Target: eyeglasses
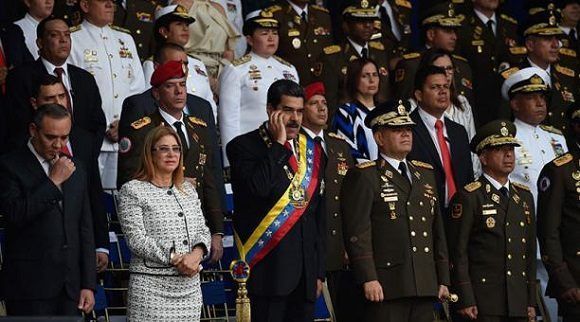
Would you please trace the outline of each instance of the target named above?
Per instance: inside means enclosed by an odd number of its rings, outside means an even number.
[[[177,145],[171,146],[167,146],[163,145],[155,148],[152,148],[152,151],[157,152],[159,152],[163,154],[167,154],[171,151],[177,154],[181,153],[182,149],[181,146]]]

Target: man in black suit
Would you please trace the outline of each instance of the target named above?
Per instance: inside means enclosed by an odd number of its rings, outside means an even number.
[[[67,143],[71,125],[70,114],[62,106],[51,104],[39,107],[29,128],[30,138],[28,144],[0,158],[0,211],[7,220],[4,260],[1,276],[0,290],[5,300],[8,315],[78,315],[80,310],[89,313],[94,305],[93,291],[96,283],[93,233],[86,172],[78,160],[61,155],[61,150]]]
[[[223,177],[221,169],[221,157],[217,144],[213,113],[209,105],[189,105],[192,115],[188,115],[183,112],[186,106],[186,92],[184,88],[187,77],[181,60],[174,60],[161,65],[154,72],[151,81],[153,88],[149,91],[154,99],[147,104],[134,105],[146,113],[152,106],[154,110],[141,118],[127,124],[121,117],[119,132],[119,151],[117,184],[119,188],[125,183],[133,178],[138,166],[147,133],[155,127],[164,124],[173,128],[179,134],[184,146],[184,156],[185,176],[195,181],[202,204],[203,211],[212,235],[211,260],[216,261],[220,259],[223,253],[222,242],[224,213],[223,209],[224,191]],[[142,97],[143,101],[149,101]]]
[[[97,272],[103,271],[108,265],[109,244],[108,227],[107,219],[103,202],[103,190],[98,165],[98,151],[92,148],[93,142],[92,135],[86,130],[77,126],[73,122],[67,145],[68,153],[69,157],[73,156],[77,159],[81,161],[86,168],[88,183],[91,212],[93,217],[93,223],[96,251]],[[47,104],[58,104],[62,106],[67,106],[66,91],[64,85],[57,77],[48,74],[43,76],[35,86],[34,95],[30,101],[34,111],[40,106]]]
[[[34,61],[33,57],[27,48],[25,44],[24,36],[22,30],[14,24],[7,24],[0,27],[0,54],[3,55],[4,61],[4,66],[0,66],[0,85],[4,83],[7,73],[7,71],[24,63],[30,62]]]
[[[34,62],[16,68],[9,73],[6,83],[7,96],[6,109],[6,116],[9,128],[9,143],[11,147],[22,145],[26,142],[27,132],[25,124],[30,120],[33,112],[29,99],[32,95],[34,85],[42,75],[49,74],[59,77],[67,89],[74,125],[89,131],[93,136],[95,149],[100,149],[106,131],[106,121],[101,105],[101,98],[94,77],[88,72],[66,62],[69,56],[71,48],[71,41],[69,29],[65,21],[59,18],[50,17],[40,22],[37,31],[37,41],[40,51],[40,58]]]
[[[304,92],[300,85],[288,80],[277,80],[268,89],[267,112],[270,119],[254,131],[238,136],[228,144],[226,150],[231,166],[231,179],[234,196],[234,227],[240,241],[244,242],[242,258],[251,268],[248,287],[251,303],[252,321],[312,321],[314,317],[314,302],[321,289],[325,273],[325,218],[322,195],[321,181],[323,174],[323,154],[321,144],[299,132],[304,108]],[[269,227],[261,231],[263,225]],[[249,237],[259,235],[259,239]]]
[[[456,191],[458,187],[462,187],[472,181],[474,176],[468,138],[465,128],[461,125],[447,118],[444,114],[450,103],[450,91],[445,79],[445,69],[435,66],[429,66],[418,71],[415,81],[414,96],[418,103],[418,108],[409,115],[417,125],[413,129],[414,140],[412,150],[408,158],[425,162],[434,165],[437,187],[442,213],[446,210],[449,201]]]

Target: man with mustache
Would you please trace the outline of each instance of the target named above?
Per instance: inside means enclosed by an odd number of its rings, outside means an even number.
[[[408,155],[413,145],[415,122],[408,116],[409,102],[399,100],[380,104],[366,116],[365,125],[371,128],[380,152],[378,160],[359,164],[348,172],[343,182],[340,197],[346,248],[356,281],[365,297],[365,308],[364,321],[413,322],[433,322],[433,302],[438,300],[445,301],[449,296],[449,267],[445,234],[442,214],[439,207],[433,168],[430,164],[410,159]]]
[[[310,321],[314,320],[314,303],[321,290],[325,274],[325,256],[326,216],[323,211],[323,191],[324,151],[319,141],[300,132],[304,108],[304,90],[296,83],[289,80],[278,80],[272,84],[268,90],[267,110],[268,120],[255,130],[237,137],[226,146],[231,166],[231,180],[234,198],[234,213],[233,220],[240,257],[236,267],[249,267],[248,292],[251,303],[252,322]]]
[[[476,180],[460,189],[451,202],[451,213],[447,233],[451,264],[452,291],[458,293],[457,311],[464,319],[482,322],[496,321],[525,322],[535,320],[536,290],[536,270],[535,213],[533,197],[528,187],[510,180],[510,175],[516,162],[514,148],[519,146],[514,125],[506,120],[497,120],[480,127],[471,142],[471,150],[479,156],[484,173]]]

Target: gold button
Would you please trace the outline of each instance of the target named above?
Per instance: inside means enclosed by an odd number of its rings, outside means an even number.
[[[417,250],[417,248],[416,247],[412,247],[413,252],[416,252]]]
[[[424,223],[426,220],[426,218],[425,217],[421,217],[421,219]]]
[[[140,42],[138,45],[139,48],[142,48],[143,46],[142,42],[141,44]]]
[[[408,205],[410,205],[410,202],[405,203]]]
[[[310,53],[306,56],[309,58],[311,58],[312,55]]]
[[[423,236],[426,237],[428,237],[428,233],[427,232],[423,232]]]
[[[333,216],[335,218],[339,217],[338,216],[338,213],[334,213]]]
[[[580,251],[577,251],[576,254],[576,256],[580,256]]]
[[[481,281],[483,283],[487,282],[486,281],[486,278],[482,278]]]
[[[511,238],[508,238],[508,243],[511,243]]]
[[[526,243],[526,239],[524,238],[522,238],[522,243]]]
[[[428,253],[429,251],[429,247],[425,247],[424,249],[425,253]]]
[[[512,255],[510,253],[509,255],[508,253],[507,258],[511,260],[512,259]]]
[[[423,202],[421,200],[419,203],[420,206],[423,206]]]
[[[522,274],[525,278],[526,274],[525,271],[524,273],[523,271]]]
[[[332,236],[335,236],[337,234],[336,230],[332,230],[331,233]]]
[[[316,43],[318,42],[317,39],[314,39],[313,42]]]
[[[389,262],[386,263],[387,266],[391,266],[391,263]]]
[[[526,226],[525,225],[523,221],[520,221],[520,226],[522,227]]]
[[[507,221],[506,226],[509,226],[511,224],[508,222]]]
[[[521,257],[525,260],[526,259],[526,255],[525,254]]]
[[[141,34],[141,30],[139,29],[137,29],[136,32],[137,34]]]
[[[409,220],[412,221],[413,221],[414,217],[413,219],[413,216],[409,216]]]
[[[339,180],[335,179],[332,181],[337,184],[339,182],[337,181]]]
[[[335,200],[339,200],[339,196],[335,196],[334,198]]]
[[[507,273],[508,276],[511,276],[511,271],[508,270]]]
[[[416,234],[415,231],[412,231],[411,234],[411,236],[415,237]]]

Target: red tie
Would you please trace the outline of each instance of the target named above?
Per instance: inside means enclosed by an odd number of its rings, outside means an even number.
[[[64,70],[62,67],[56,67],[54,70],[54,71],[58,78],[62,83],[66,93],[67,99],[67,105],[69,106],[66,106],[67,109],[71,115],[71,119],[73,115],[72,112],[72,101],[70,95],[70,93],[65,84],[63,80]]]
[[[296,172],[298,169],[297,160],[295,156],[294,152],[291,146],[289,141],[286,141],[285,145],[284,143],[285,148],[292,152],[292,156],[290,157],[289,162],[294,172]]]
[[[67,158],[72,158],[72,153],[69,149],[67,145],[63,145],[60,150],[61,154],[64,156],[69,157]]]
[[[443,123],[441,120],[437,120],[435,124],[436,132],[437,136],[437,140],[441,153],[446,180],[447,188],[447,202],[452,198],[456,191],[452,167],[451,160],[450,152],[443,134]]]
[[[3,51],[3,49],[4,48],[0,47],[0,69],[6,69],[7,69],[7,65],[7,64]],[[5,94],[5,84],[4,81],[1,85],[0,83],[0,89],[2,94]],[[6,74],[7,72],[7,70],[6,70]]]

